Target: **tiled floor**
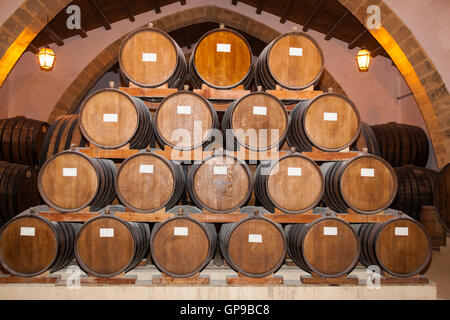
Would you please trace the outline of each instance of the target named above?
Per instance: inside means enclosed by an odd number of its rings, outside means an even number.
[[[447,247],[440,247],[439,251],[433,249],[433,256],[431,265],[429,269],[426,274],[433,282],[437,283],[437,295],[438,299],[443,299],[450,300],[450,237],[447,237]]]

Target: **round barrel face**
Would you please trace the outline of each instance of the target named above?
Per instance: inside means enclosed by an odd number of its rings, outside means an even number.
[[[303,35],[297,34],[287,34],[276,41],[273,45],[268,56],[268,66],[271,73],[278,83],[290,88],[301,88],[316,81],[321,74],[324,62],[322,54],[318,46],[309,38]]]
[[[336,219],[325,219],[312,225],[304,238],[302,246],[303,255],[306,262],[314,272],[324,275],[337,275],[348,272],[356,265],[359,255],[359,247],[358,240],[350,225]]]
[[[323,178],[319,168],[311,161],[302,157],[296,156],[289,156],[276,163],[270,171],[267,183],[267,188],[268,194],[271,199],[278,207],[291,211],[302,211],[314,207],[322,197],[324,187]]]
[[[96,170],[90,161],[83,156],[76,153],[61,153],[48,160],[40,171],[39,178],[39,190],[42,197],[49,206],[70,210],[84,207],[88,205],[95,196],[98,189],[99,182]]]
[[[85,223],[78,236],[76,246],[76,253],[77,261],[90,272],[95,275],[102,276],[109,276],[117,274],[125,270],[129,265],[134,257],[135,249],[135,241],[132,234],[125,224],[115,219],[109,218],[99,218]]]
[[[144,86],[155,86],[162,85],[172,76],[176,69],[177,65],[177,52],[176,48],[170,39],[162,33],[152,29],[144,29],[136,32],[124,40],[120,51],[119,58],[121,70],[131,81]]]
[[[285,254],[285,243],[284,238],[280,230],[271,223],[262,219],[250,219],[239,224],[235,229],[230,237],[228,245],[228,253],[231,260],[239,269],[243,273],[254,275],[262,275],[267,273],[274,272],[277,267],[284,258]]]
[[[242,36],[230,30],[222,30],[209,33],[196,45],[194,60],[196,70],[199,76],[208,84],[218,87],[228,87],[237,85],[246,77],[250,70],[252,61],[251,51],[247,43]]]
[[[446,227],[447,231],[450,231],[450,164],[447,164],[441,171],[436,189],[435,196],[435,204],[438,209],[439,214],[442,224]]]
[[[251,179],[245,167],[234,158],[223,156],[218,156],[208,159],[199,166],[195,174],[193,181],[193,188],[195,195],[201,203],[205,205],[207,209],[211,209],[214,211],[230,211],[244,204],[250,193]]]
[[[405,219],[401,219],[388,223],[379,233],[375,248],[378,260],[387,271],[399,275],[406,275],[420,272],[427,265],[431,255],[431,246],[427,235],[422,228],[419,227],[417,223]]]
[[[171,146],[180,149],[190,149],[201,146],[211,133],[213,126],[213,116],[210,108],[206,101],[201,97],[193,93],[181,92],[173,95],[164,100],[159,107],[155,118],[156,128],[162,140]]]
[[[240,144],[256,151],[265,149],[277,146],[286,133],[288,124],[288,117],[284,106],[274,97],[264,93],[254,93],[242,98],[236,105],[232,114],[231,125],[234,135]]]
[[[356,138],[360,127],[359,116],[357,112],[346,98],[342,96],[333,94],[323,94],[312,101],[304,117],[304,124],[305,132],[313,144],[320,148],[335,150],[346,147],[352,143]]]
[[[119,197],[127,206],[140,211],[154,211],[164,206],[170,199],[173,194],[175,186],[173,173],[168,164],[162,159],[154,155],[142,154],[130,158],[123,163],[118,173],[116,180],[116,186]]]
[[[344,170],[341,177],[340,184],[340,190],[343,198],[350,207],[358,211],[365,212],[375,212],[387,208],[393,200],[397,192],[397,180],[395,174],[390,166],[379,158],[372,156],[363,156],[351,161]]]
[[[0,237],[0,254],[2,262],[8,269],[16,274],[23,275],[36,275],[45,271],[50,268],[56,257],[58,249],[58,245],[56,235],[53,229],[46,223],[39,219],[31,217],[23,217],[13,221],[5,228]]]
[[[128,96],[116,90],[105,89],[95,93],[86,99],[82,107],[80,114],[80,128],[87,139],[98,146],[107,147],[120,147],[127,143],[134,135],[137,129],[138,123],[138,114],[135,106]]]
[[[167,272],[174,275],[186,275],[196,273],[204,265],[209,255],[210,246],[208,237],[205,231],[196,223],[187,219],[180,218],[169,221],[161,226],[154,235],[152,241],[152,256],[153,260],[162,270],[162,272]]]

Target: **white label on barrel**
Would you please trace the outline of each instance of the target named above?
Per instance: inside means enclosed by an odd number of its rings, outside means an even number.
[[[188,236],[188,227],[174,227],[174,236]]]
[[[324,112],[323,115],[323,120],[328,121],[337,121],[337,113]]]
[[[338,230],[337,227],[324,227],[324,230],[323,231],[324,235],[331,235],[335,236],[338,234]]]
[[[114,237],[114,229],[112,228],[100,228],[100,237]]]
[[[372,168],[361,168],[361,176],[364,177],[374,177],[375,175],[375,170]]]
[[[72,177],[76,177],[77,175],[77,168],[63,168],[63,176]]]
[[[261,243],[262,243],[262,235],[260,234],[249,234],[248,241],[248,242]]]
[[[191,114],[191,106],[183,106],[179,105],[178,107],[177,105],[177,114]]]
[[[141,166],[140,164],[139,172],[142,173],[151,173],[152,175],[153,171],[153,165],[148,165],[142,164]]]
[[[227,173],[227,167],[225,166],[214,166],[214,174],[217,175],[226,175]]]
[[[35,234],[35,228],[33,227],[21,227],[20,232],[20,236],[33,236],[34,238]]]
[[[143,53],[142,56],[142,61],[147,62],[156,62],[157,60],[157,54],[155,53]]]
[[[103,114],[103,122],[118,122],[118,114]]]
[[[254,106],[253,109],[253,114],[256,115],[265,115],[263,116],[267,115],[267,107],[261,106]]]
[[[288,167],[288,176],[301,176],[302,174],[302,168],[298,167]]]
[[[217,52],[230,52],[231,50],[231,45],[229,44],[224,44],[218,43],[217,46]]]
[[[408,236],[408,227],[395,227],[395,236]]]
[[[292,56],[301,56],[303,55],[303,51],[302,48],[290,47],[289,50],[289,55]]]

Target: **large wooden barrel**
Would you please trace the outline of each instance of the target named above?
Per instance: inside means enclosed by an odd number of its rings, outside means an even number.
[[[394,168],[398,178],[398,192],[397,196],[392,204],[393,208],[400,210],[417,220],[419,220],[422,206],[429,205],[433,205],[435,189],[438,179],[439,174],[437,171],[420,167],[408,166]]]
[[[116,177],[115,183],[117,195],[122,203],[132,210],[139,212],[153,212],[163,208],[170,209],[178,203],[184,193],[185,187],[185,176],[184,171],[180,164],[168,160],[163,157],[152,152],[141,152],[128,158],[121,164]]]
[[[246,218],[236,223],[228,223],[221,226],[219,238],[222,255],[230,267],[242,274],[249,277],[263,277],[276,272],[281,266],[285,258],[286,252],[286,240],[284,232],[281,225],[270,220],[253,212]],[[242,213],[247,213],[243,207]],[[260,213],[265,212],[261,208]]]
[[[438,210],[435,206],[423,206],[421,212],[420,221],[430,235],[432,243],[433,248],[438,248],[441,246],[446,246],[446,230],[443,224],[441,223]]]
[[[78,114],[73,114],[71,115],[66,115],[58,117],[51,125],[48,130],[41,150],[39,163],[42,166],[46,160],[53,155],[62,151],[70,149],[71,145],[74,144],[78,147],[83,147],[86,145],[86,141],[79,128],[78,121]]]
[[[33,211],[48,211],[48,206],[41,206],[29,209],[14,218],[4,225],[0,232],[0,262],[7,271],[14,275],[22,277],[34,277],[47,271],[54,272],[60,270],[69,264],[74,258],[73,246],[76,235],[80,227],[80,224],[51,221],[43,217],[30,212]]]
[[[78,264],[86,273],[98,277],[111,277],[119,274],[123,272],[127,272],[136,267],[148,253],[150,238],[150,229],[148,224],[142,223],[128,222],[117,217],[112,214],[101,214],[84,223],[76,238],[75,247],[75,257]]]
[[[216,213],[226,213],[237,209],[246,204],[250,198],[253,186],[253,179],[249,168],[247,164],[231,155],[226,153],[217,152],[200,163],[193,164],[189,171],[187,181],[187,188],[191,199],[198,207],[203,208]]]
[[[254,191],[257,198],[265,208],[271,212],[274,212],[275,208],[287,213],[301,213],[309,210],[313,208],[321,201],[324,191],[324,179],[320,169],[313,161],[299,153],[290,153],[273,162],[271,161],[261,162],[255,173],[255,182]]]
[[[99,90],[88,96],[82,103],[79,115],[79,123],[80,129],[83,135],[88,141],[97,146],[102,148],[109,149],[118,148],[128,144],[131,149],[143,149],[148,146],[153,137],[153,126],[150,112],[144,102],[137,98],[133,97],[122,91],[108,88]]]
[[[268,44],[261,53],[257,61],[255,76],[257,84],[263,86],[267,89],[275,89],[276,85],[292,90],[300,90],[316,84],[323,73],[324,67],[324,57],[321,49],[318,43],[315,39],[304,33],[298,32],[290,32],[281,35]]]
[[[241,85],[248,87],[252,79],[253,71],[252,60],[253,56],[250,45],[244,37],[235,31],[227,28],[218,28],[208,32],[199,40],[195,46],[189,61],[189,74],[192,85],[196,88],[200,88],[203,82],[211,87],[219,89],[229,89]]]
[[[173,277],[188,277],[200,272],[204,269],[211,260],[215,252],[217,237],[217,233],[214,224],[203,223],[189,217],[189,213],[201,213],[201,210],[195,207],[185,206],[179,206],[172,209],[167,212],[174,213],[173,217],[168,219],[161,223],[156,223],[152,230],[150,245],[150,250],[153,262],[161,272]]]
[[[425,167],[428,160],[429,152],[429,144],[427,136],[425,132],[422,128],[415,126],[391,122],[386,124],[376,125],[372,126],[372,127],[381,150],[381,156],[395,167],[410,164],[422,167]]]
[[[57,154],[53,156],[44,163],[39,173],[38,180],[38,186],[41,197],[48,205],[62,212],[71,212],[78,211],[90,205],[90,211],[96,211],[110,204],[116,195],[114,185],[117,169],[112,160],[91,158],[81,152],[69,150]]]
[[[349,160],[323,163],[320,167],[324,176],[326,185],[323,200],[328,207],[337,212],[346,212],[349,208],[359,213],[366,214],[373,214],[381,211],[389,207],[397,194],[398,184],[395,170],[383,159],[374,155],[365,154],[362,154]]]
[[[396,277],[411,277],[423,271],[429,264],[432,254],[431,240],[427,232],[422,225],[413,219],[405,216],[391,219],[381,223],[353,224],[360,240],[361,248],[360,262],[367,267],[371,265],[377,265],[384,271]]]
[[[289,255],[292,259],[300,268],[309,273],[313,273],[325,277],[337,277],[345,275],[351,272],[357,264],[360,252],[360,247],[357,235],[352,228],[350,224],[339,218],[323,216],[311,223],[301,224],[291,224],[285,227]]]
[[[200,147],[204,147],[211,142],[214,132],[219,126],[219,122],[217,114],[214,108],[208,100],[197,94],[190,91],[182,91],[172,94],[165,98],[159,106],[155,116],[155,132],[158,143],[162,146],[167,145],[173,148],[181,150],[190,150]]]
[[[450,164],[448,163],[440,172],[437,185],[436,184],[436,189],[434,193],[434,203],[437,208],[439,214],[439,218],[446,231],[450,233]]]
[[[361,124],[361,130],[360,134],[358,138],[354,143],[352,147],[352,150],[362,151],[366,148],[368,153],[376,155],[380,157],[381,157],[381,155],[380,148],[373,130],[372,129],[368,124],[362,121]]]
[[[35,165],[39,164],[39,158],[40,154],[49,124],[44,122],[23,117],[15,117],[17,118],[4,119],[0,119],[0,161],[5,161],[15,163],[30,165]]]
[[[121,72],[123,76],[133,83],[141,87],[157,87],[166,84],[172,88],[182,88],[185,82],[187,67],[184,55],[177,43],[167,34],[161,30],[151,27],[144,27],[136,30],[127,35],[123,41],[119,53],[119,63]]]
[[[283,145],[288,129],[288,115],[285,106],[275,96],[262,92],[251,93],[232,103],[227,109],[222,120],[222,126],[223,134],[226,138],[227,145],[227,149],[236,150],[241,146],[252,151],[262,151],[275,148],[278,149]]]
[[[23,211],[33,206],[40,204],[41,202],[37,186],[37,172],[30,166],[15,164],[4,162],[0,162],[0,226]]]
[[[305,151],[311,151],[313,147],[326,151],[339,151],[351,145],[358,137],[360,133],[360,115],[355,105],[345,96],[335,93],[325,93],[311,100],[300,101],[289,116],[289,131],[287,137],[288,144],[298,150]]]

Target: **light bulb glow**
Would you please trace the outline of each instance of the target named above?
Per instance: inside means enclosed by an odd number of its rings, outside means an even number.
[[[364,72],[368,71],[370,65],[371,59],[370,52],[366,49],[361,49],[360,51],[359,49],[357,56],[356,55],[357,65],[360,72]]]
[[[39,51],[38,56],[40,67],[43,71],[44,70],[48,71],[52,69],[54,64],[55,59],[55,55],[53,50],[47,47],[43,48]]]

